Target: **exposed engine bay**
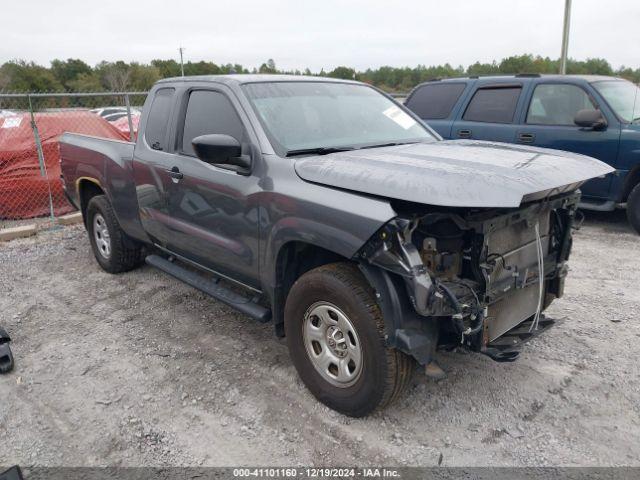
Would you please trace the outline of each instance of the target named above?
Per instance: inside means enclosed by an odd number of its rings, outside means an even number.
[[[517,209],[470,209],[426,210],[412,209],[409,204],[396,207],[401,214],[382,228],[360,252],[362,262],[382,269],[392,275],[383,274],[388,284],[398,287],[403,284],[407,300],[419,318],[407,319],[407,309],[395,308],[395,330],[388,335],[393,345],[411,354],[421,363],[428,362],[431,355],[426,353],[426,341],[433,352],[436,345],[464,346],[488,354],[498,361],[514,360],[518,353],[501,351],[494,347],[506,333],[526,324],[525,334],[537,331],[544,319],[542,313],[554,299],[562,296],[571,244],[571,233],[580,194],[574,193],[530,203]]]

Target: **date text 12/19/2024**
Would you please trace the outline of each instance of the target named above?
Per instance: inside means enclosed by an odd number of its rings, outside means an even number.
[[[366,478],[401,478],[400,472],[396,469],[380,468],[306,468],[287,467],[283,468],[238,468],[233,470],[233,476],[237,478],[280,478],[284,479],[297,478]]]

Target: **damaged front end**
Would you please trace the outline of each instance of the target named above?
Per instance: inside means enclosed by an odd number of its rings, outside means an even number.
[[[376,290],[379,304],[385,317],[387,344],[413,356],[420,364],[427,365],[433,360],[437,345],[460,346],[484,353],[499,361],[513,361],[519,352],[513,347],[553,324],[541,314],[554,299],[562,296],[571,244],[571,234],[580,193],[572,193],[527,204],[517,209],[430,209],[409,204],[396,205],[396,210],[401,213],[377,232],[358,253],[361,269]]]

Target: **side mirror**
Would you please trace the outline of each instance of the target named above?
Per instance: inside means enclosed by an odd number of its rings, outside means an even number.
[[[249,169],[251,165],[250,157],[242,155],[240,142],[232,136],[221,134],[209,134],[196,137],[191,141],[197,157],[204,162],[212,164],[224,164],[236,166],[245,169]]]
[[[579,111],[578,111],[574,119],[574,122],[577,126],[585,128],[591,128],[595,130],[603,128],[607,126],[607,122],[600,110],[590,109],[584,109]]]

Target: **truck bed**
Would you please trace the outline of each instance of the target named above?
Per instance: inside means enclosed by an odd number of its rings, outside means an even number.
[[[90,188],[99,188],[108,197],[125,232],[135,238],[143,239],[145,236],[141,228],[138,216],[138,206],[133,177],[133,171],[132,164],[135,144],[131,142],[109,139],[73,133],[65,133],[60,140],[60,155],[63,186],[68,197],[77,208],[83,209],[82,192],[87,185],[91,184]]]

